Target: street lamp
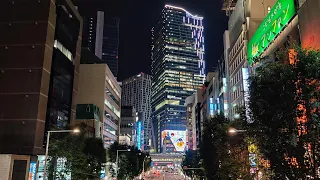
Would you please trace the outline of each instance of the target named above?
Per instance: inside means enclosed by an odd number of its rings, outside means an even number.
[[[44,172],[43,174],[44,180],[46,179],[46,169],[48,154],[49,142],[50,138],[50,134],[53,133],[65,133],[67,132],[80,133],[80,130],[78,129],[74,129],[72,130],[60,130],[46,131],[48,132],[47,137],[46,148],[45,157],[44,168]]]
[[[127,150],[117,150],[116,159],[116,180],[118,176],[118,169],[119,171],[118,165],[118,160],[119,162],[118,158],[119,159],[118,157],[118,153],[121,152],[127,152],[132,150],[129,149],[125,149]]]
[[[150,157],[148,156],[146,156],[143,161],[143,178],[145,175],[145,160]]]
[[[246,132],[246,130],[238,130],[234,128],[230,128],[228,131],[228,133],[233,134],[240,132],[238,133]]]

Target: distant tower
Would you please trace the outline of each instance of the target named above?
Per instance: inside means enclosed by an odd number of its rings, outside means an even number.
[[[144,134],[143,142],[144,146],[143,150],[148,150],[149,142],[150,138],[151,120],[151,76],[147,74],[141,73],[140,74],[130,77],[122,81],[122,106],[133,106],[138,114],[138,120],[142,122],[143,124],[144,131],[143,136]]]
[[[118,57],[119,35],[119,25],[120,19],[115,17],[110,17],[106,15],[103,11],[97,11],[96,13],[86,12],[84,7],[80,7],[79,10],[83,18],[83,40],[82,47],[88,47],[92,52],[106,63],[115,77],[117,77],[118,73]]]
[[[152,30],[152,88],[152,114],[155,139],[154,145],[157,151],[167,153],[183,151],[184,148],[179,146],[186,143],[186,128],[186,114],[185,99],[194,93],[196,89],[201,87],[205,76],[205,65],[204,34],[203,17],[191,14],[183,8],[169,5],[165,5],[160,20]],[[170,135],[180,134],[181,138],[179,138],[180,143],[172,142],[174,144],[168,144],[169,140],[165,142],[168,148],[163,148],[164,138],[165,134]]]

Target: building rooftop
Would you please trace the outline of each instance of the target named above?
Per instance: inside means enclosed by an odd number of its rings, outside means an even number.
[[[230,11],[234,10],[235,6],[237,2],[237,0],[223,0],[222,10],[226,11],[226,14],[229,15],[230,15]]]

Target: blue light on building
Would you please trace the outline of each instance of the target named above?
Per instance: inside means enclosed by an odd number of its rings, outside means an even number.
[[[137,130],[137,147],[140,151],[141,149],[141,138],[142,140],[141,136],[142,130],[142,125],[141,121],[138,121]]]

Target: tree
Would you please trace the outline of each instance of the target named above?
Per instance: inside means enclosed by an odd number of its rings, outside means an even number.
[[[248,134],[255,142],[258,146],[261,153],[270,161],[274,176],[272,179],[306,179],[306,176],[310,174],[312,170],[311,166],[316,167],[316,160],[317,155],[316,144],[319,144],[319,106],[320,54],[318,50],[302,49],[297,46],[292,46],[287,50],[280,53],[278,57],[281,61],[279,62],[267,64],[257,69],[255,74],[249,79],[250,87],[250,101],[249,103],[250,117],[254,122],[250,124],[244,124]],[[310,145],[314,151],[313,154],[307,153]],[[246,119],[244,112],[241,118]],[[288,61],[288,53],[290,56],[290,64]]]
[[[189,169],[184,169],[183,170],[186,175],[192,178],[199,177],[205,176],[204,175],[204,173],[202,169],[200,168],[203,168],[202,165],[200,153],[198,150],[188,150],[187,152],[186,150],[185,156],[181,164],[182,168],[186,167],[189,168],[199,168],[197,169],[192,170],[194,169],[187,170]]]
[[[117,142],[115,142],[110,146],[108,150],[108,154],[109,160],[115,164],[116,164],[116,158],[117,150],[126,150],[130,149],[130,151],[129,151],[118,153],[119,157],[118,162],[119,171],[118,169],[118,179],[124,179],[128,178],[133,179],[137,176],[141,174],[143,169],[143,164],[145,165],[145,169],[147,169],[150,167],[151,159],[146,157],[149,155],[145,153],[140,151],[137,147],[132,146],[122,145]],[[114,177],[116,174],[116,167],[114,167],[110,166],[109,169],[111,173],[112,173]]]
[[[240,177],[247,177],[248,173],[245,168],[247,163],[247,156],[243,156],[242,151],[244,149],[246,149],[243,141],[241,137],[230,137],[228,134],[228,130],[230,126],[230,121],[222,115],[218,115],[210,119],[206,120],[204,123],[204,127],[202,141],[200,149],[200,153],[203,160],[203,164],[207,178],[211,180],[218,179],[224,180],[227,179],[234,179]]]
[[[53,134],[49,149],[51,159],[48,163],[48,179],[57,179],[55,178],[65,179],[67,175],[71,175],[71,178],[76,180],[99,179],[102,167],[105,162],[106,164],[106,150],[104,149],[102,139],[96,138],[92,138],[86,137],[86,129],[84,123],[81,127],[81,134],[67,134],[61,133]],[[57,167],[62,165],[65,167]]]

